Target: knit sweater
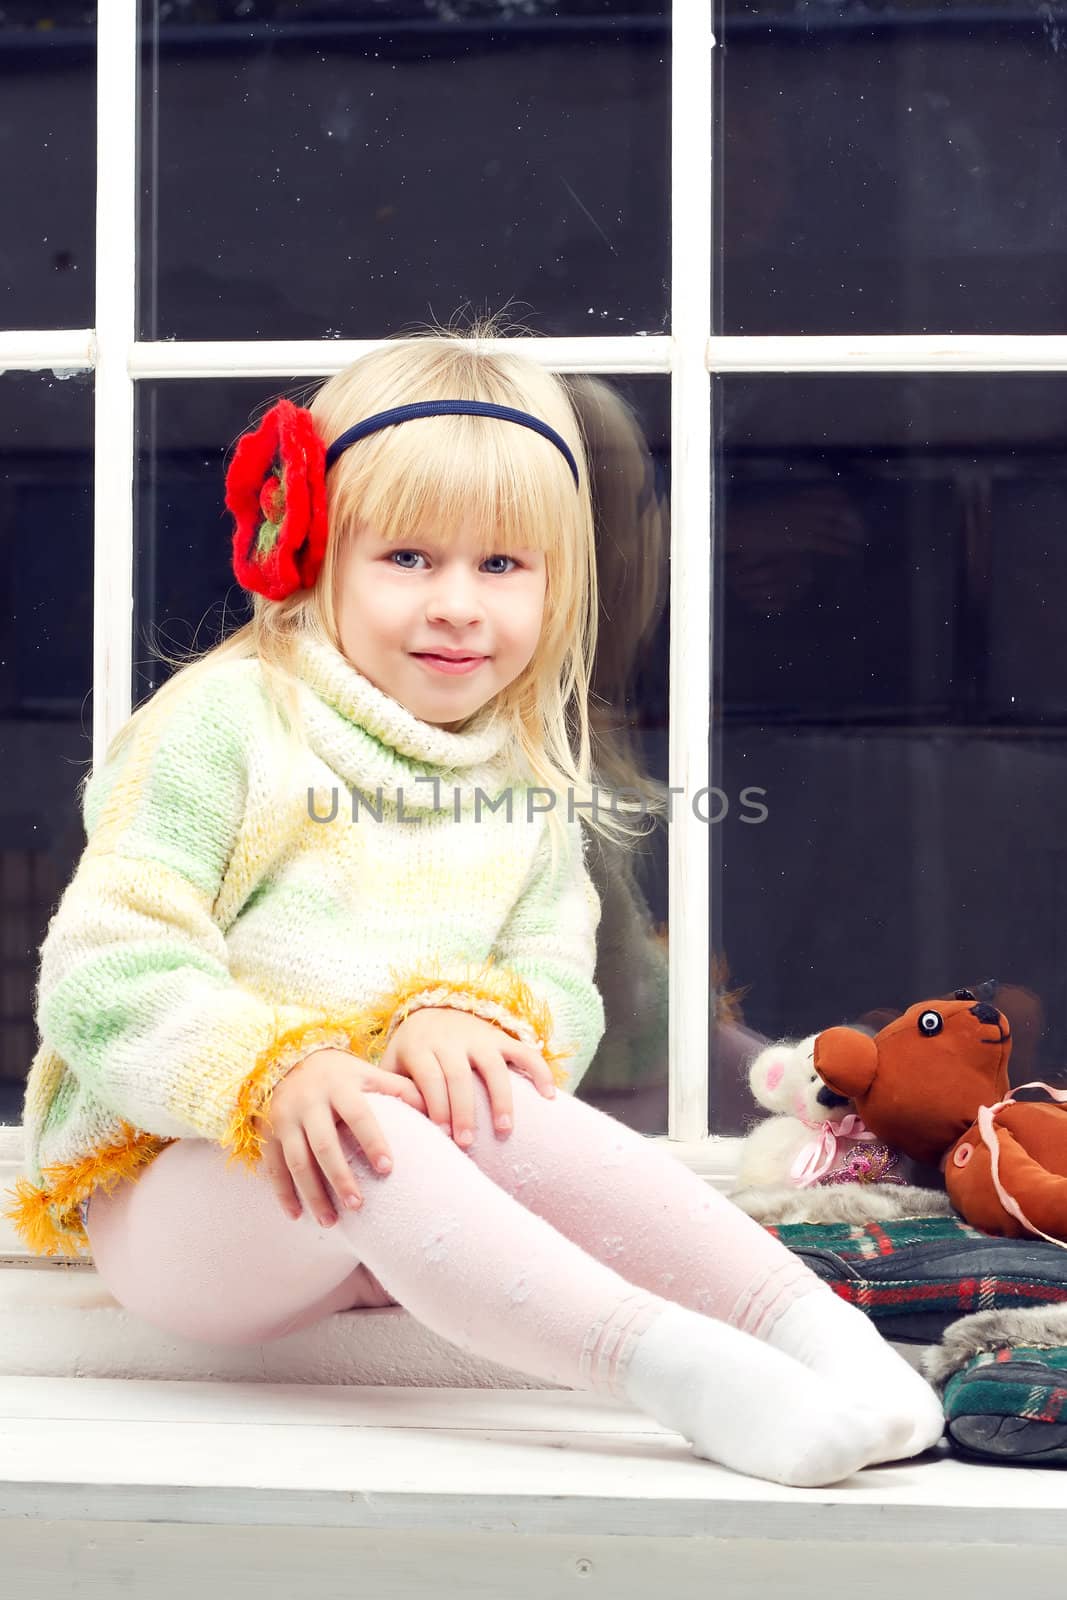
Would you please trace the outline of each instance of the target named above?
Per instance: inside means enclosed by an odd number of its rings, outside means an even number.
[[[39,1044],[25,1088],[25,1165],[5,1212],[35,1254],[77,1256],[87,1247],[83,1203],[96,1187],[136,1178],[166,1145],[185,1136],[212,1140],[255,1168],[266,1141],[252,1117],[265,1114],[275,1085],[312,1051],[332,1046],[376,1062],[406,1014],[433,1005],[467,1010],[541,1050],[559,1085],[574,1091],[605,1032],[603,1003],[593,980],[600,901],[588,873],[580,823],[567,823],[567,851],[553,869],[544,804],[509,764],[506,732],[485,708],[458,733],[423,722],[370,682],[328,643],[304,639],[295,664],[308,746],[288,770],[280,768],[259,659],[220,661],[189,685],[162,715],[148,711],[123,748],[92,772],[82,794],[86,845],[41,946],[36,1011]]]

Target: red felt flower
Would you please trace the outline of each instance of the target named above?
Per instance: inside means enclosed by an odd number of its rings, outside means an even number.
[[[232,546],[234,571],[243,588],[278,601],[299,589],[313,588],[325,553],[327,538],[325,444],[315,429],[311,413],[281,397],[256,429],[240,438],[227,472],[225,504],[236,520]]]

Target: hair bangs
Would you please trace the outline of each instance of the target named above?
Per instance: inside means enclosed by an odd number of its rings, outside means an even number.
[[[360,454],[336,489],[336,510],[351,527],[366,526],[388,544],[417,543],[422,537],[446,544],[461,531],[474,532],[485,554],[521,548],[549,551],[573,525],[577,496],[568,464],[555,445],[533,430],[507,420],[460,414],[417,419],[382,430],[344,454],[336,470],[339,476],[348,456]]]

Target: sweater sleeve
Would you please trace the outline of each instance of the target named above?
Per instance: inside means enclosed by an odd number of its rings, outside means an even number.
[[[329,1017],[305,1007],[276,1003],[233,979],[224,935],[212,912],[241,829],[248,789],[247,748],[259,689],[248,679],[225,673],[202,679],[160,717],[147,714],[120,751],[91,774],[82,801],[88,843],[50,922],[41,950],[35,1017],[41,1038],[99,1104],[149,1134],[164,1137],[198,1136],[223,1144],[251,1164],[258,1160],[264,1140],[250,1119],[265,1112],[275,1085],[298,1061],[325,1044],[343,1048],[358,1028],[358,1019]]]
[[[573,1092],[587,1071],[606,1028],[603,1001],[593,979],[596,962],[596,932],[600,918],[600,901],[585,863],[580,823],[568,826],[568,857],[553,865],[546,831],[536,854],[530,875],[483,965],[429,963],[410,973],[393,973],[395,987],[372,1011],[368,1059],[379,1060],[394,1032],[411,1012],[428,1006],[464,1010],[490,1021],[515,1038],[541,1049],[558,1085]]]

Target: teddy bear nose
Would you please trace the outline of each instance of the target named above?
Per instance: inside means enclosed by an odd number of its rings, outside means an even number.
[[[816,1096],[817,1103],[827,1108],[832,1108],[848,1104],[848,1097],[838,1094],[829,1087],[824,1085],[818,1092]]]
[[[971,1008],[971,1014],[982,1023],[999,1025],[1000,1017],[999,1013],[993,1005],[981,1002]]]

